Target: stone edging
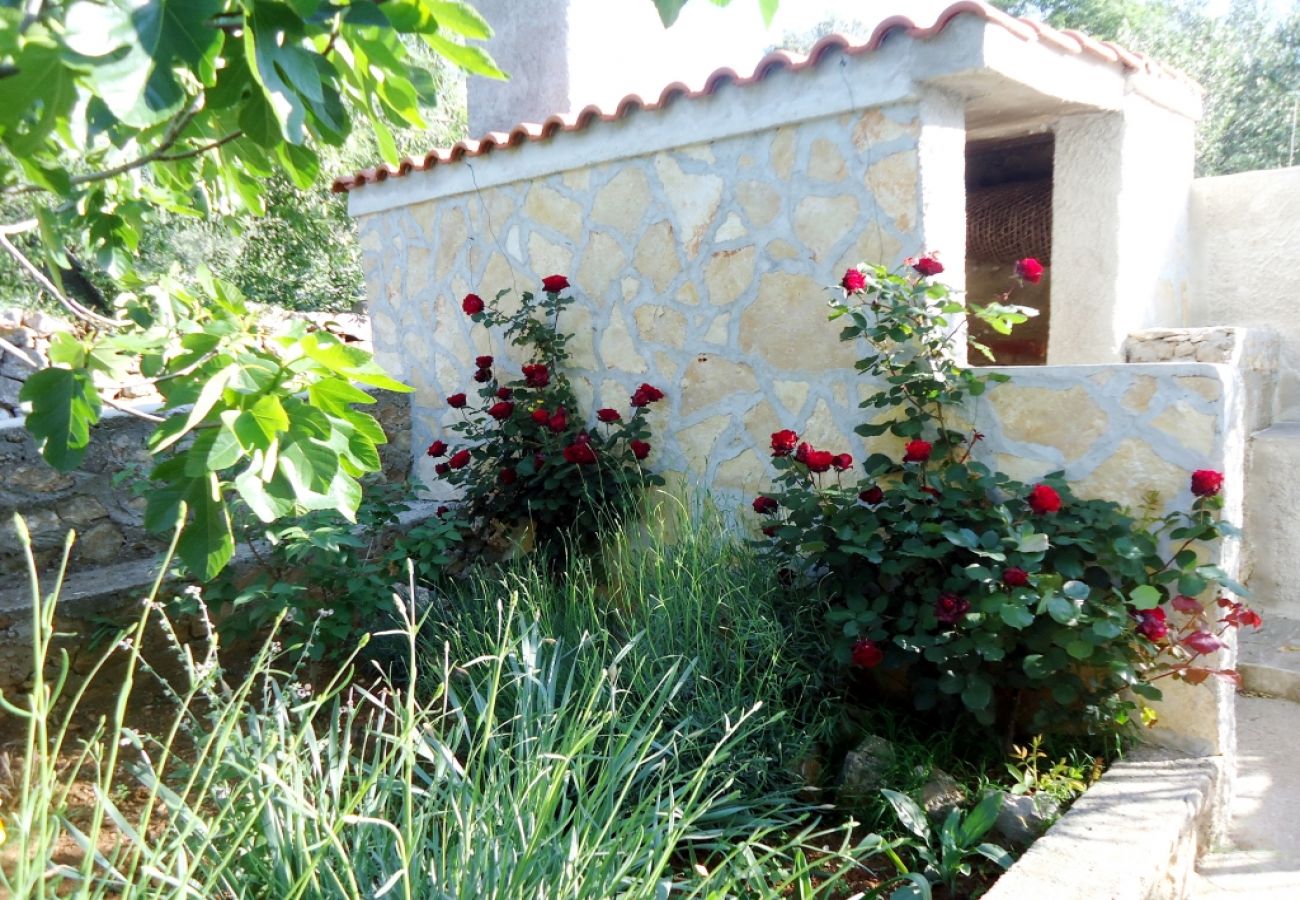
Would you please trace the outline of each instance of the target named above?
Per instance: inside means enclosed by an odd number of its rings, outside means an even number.
[[[1198,855],[1208,849],[1214,837],[1214,821],[1226,806],[1221,796],[1230,777],[1223,757],[1189,757],[1161,748],[1143,747],[1112,766],[984,896],[984,900],[1177,900],[1186,897]]]

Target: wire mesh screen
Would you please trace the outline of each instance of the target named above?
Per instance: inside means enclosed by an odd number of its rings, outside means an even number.
[[[967,195],[967,257],[982,262],[1007,262],[1026,257],[1034,257],[1046,265],[1051,263],[1052,187],[1050,178],[971,189]]]

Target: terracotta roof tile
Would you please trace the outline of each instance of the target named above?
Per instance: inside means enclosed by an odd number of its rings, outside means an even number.
[[[1039,42],[1065,54],[1088,56],[1121,66],[1124,70],[1189,81],[1183,74],[1152,59],[1108,41],[1102,41],[1073,30],[1059,30],[1029,19],[1013,17],[979,0],[959,0],[940,12],[931,26],[923,27],[906,15],[894,15],[880,22],[865,43],[835,33],[818,41],[807,55],[778,50],[763,57],[749,76],[742,76],[730,67],[714,71],[698,91],[679,81],[666,86],[655,101],[647,102],[637,94],[626,95],[610,112],[592,104],[575,113],[552,115],[540,124],[522,122],[507,132],[491,132],[479,139],[461,140],[449,148],[433,149],[421,158],[407,158],[394,167],[386,164],[336,178],[331,189],[338,193],[472,157],[485,155],[495,150],[548,139],[557,133],[583,130],[595,121],[616,121],[637,110],[653,111],[667,106],[678,98],[693,99],[713,94],[722,84],[748,85],[762,80],[775,70],[796,71],[816,66],[826,54],[834,49],[851,56],[875,51],[888,37],[898,32],[921,41],[939,34],[959,15],[975,15],[1023,40]]]

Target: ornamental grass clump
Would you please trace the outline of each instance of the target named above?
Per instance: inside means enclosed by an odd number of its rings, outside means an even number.
[[[499,523],[511,529],[530,524],[541,543],[560,544],[578,534],[594,534],[603,517],[627,512],[646,486],[662,483],[646,466],[653,449],[647,417],[650,407],[665,397],[661,389],[646,383],[634,388],[623,408],[600,408],[589,415],[582,410],[565,371],[569,358],[568,343],[573,336],[560,329],[561,314],[574,301],[568,280],[562,274],[545,277],[541,294],[523,291],[519,307],[513,312],[501,311],[501,300],[509,291],[501,291],[491,306],[475,293],[464,297],[461,309],[479,326],[497,330],[525,360],[518,378],[507,378],[494,355],[477,356],[473,387],[446,397],[448,405],[462,417],[449,427],[457,446],[439,437],[426,449],[441,480],[460,489],[467,516],[479,524]]]
[[[1237,681],[1236,673],[1217,662],[1226,629],[1260,625],[1257,614],[1221,592],[1245,593],[1220,567],[1202,563],[1201,551],[1238,530],[1220,518],[1222,473],[1201,470],[1192,476],[1193,507],[1157,517],[1151,508],[1135,514],[1110,501],[1079,499],[1059,471],[1027,485],[974,459],[982,434],[963,426],[963,409],[1005,374],[974,372],[955,361],[958,316],[970,314],[1003,333],[1032,313],[1006,303],[1009,292],[986,307],[957,303],[946,287],[930,280],[943,266],[930,255],[897,272],[866,265],[848,271],[831,305],[831,318],[848,322],[840,336],[870,348],[856,367],[879,387],[860,405],[874,417],[854,430],[867,438],[891,434],[904,442],[894,455],[874,453],[855,469],[837,464],[843,455],[810,447],[792,430],[771,435],[776,488],[754,501],[770,551],[796,591],[814,586],[824,597],[837,660],[883,684],[902,684],[920,710],[951,707],[1019,735],[1068,722],[1102,729],[1153,715],[1141,701],[1159,699],[1158,681],[1169,678],[1195,683],[1214,677]],[[1019,279],[1036,282],[1043,270],[1033,259],[1016,264]]]

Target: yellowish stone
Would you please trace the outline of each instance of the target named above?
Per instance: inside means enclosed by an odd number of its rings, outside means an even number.
[[[373,311],[371,317],[372,334],[377,345],[392,346],[397,343],[397,328],[390,315],[382,311]]]
[[[630,300],[636,296],[640,288],[640,281],[635,278],[625,277],[621,281],[621,287],[622,295],[624,300]]]
[[[789,426],[794,420],[787,417],[778,417],[772,406],[766,401],[760,401],[744,415],[743,422],[753,441],[753,446],[761,452],[770,452],[771,440],[771,435],[775,432]]]
[[[578,270],[578,286],[590,297],[604,299],[612,281],[626,266],[627,261],[622,247],[608,235],[602,232],[593,232],[583,253],[582,262]]]
[[[752,370],[748,365],[731,361],[720,357],[701,354],[687,368],[681,382],[681,414],[687,416],[713,405],[734,394],[757,391],[758,386]]]
[[[407,266],[404,274],[412,293],[418,292],[420,288],[431,286],[436,279],[430,266],[431,254],[428,248],[421,245],[413,244],[408,247],[407,254]]]
[[[357,218],[357,227],[360,247],[364,253],[381,254],[384,249],[383,237],[380,229],[368,223],[373,220],[373,216]]]
[[[806,248],[810,250],[815,260],[824,260],[836,243],[854,230],[859,211],[858,199],[850,195],[835,197],[806,197],[796,207],[794,219],[795,233]]]
[[[1123,396],[1121,402],[1124,407],[1134,412],[1144,412],[1148,407],[1151,399],[1156,391],[1157,385],[1155,378],[1148,376],[1137,376]]]
[[[772,141],[770,149],[770,166],[774,174],[783,181],[789,180],[793,170],[796,145],[796,129],[790,125],[779,129]]]
[[[746,236],[748,232],[739,216],[733,212],[729,214],[715,233],[714,242],[723,242],[737,239]]]
[[[476,232],[490,238],[492,234],[500,235],[506,230],[512,215],[518,207],[516,199],[508,189],[496,187],[475,192],[468,204],[471,222]]]
[[[828,139],[819,138],[812,143],[810,154],[808,172],[809,176],[816,180],[831,182],[842,181],[846,176],[846,166],[844,157],[836,145]]]
[[[770,271],[761,277],[757,297],[742,313],[739,338],[740,347],[744,352],[758,355],[776,369],[793,370],[823,370],[852,367],[856,357],[851,346],[838,340],[839,327],[827,320],[822,310],[820,286],[810,277]]]
[[[685,341],[686,319],[682,314],[670,308],[662,306],[642,306],[635,311],[635,320],[641,341],[662,344],[676,348],[681,348]]]
[[[778,399],[789,411],[793,415],[797,416],[801,413],[809,392],[809,386],[806,382],[781,380],[773,381],[773,388]]]
[[[589,410],[595,408],[595,392],[591,381],[587,377],[579,376],[571,379],[571,385],[580,410]]]
[[[647,364],[644,358],[638,353],[626,321],[624,311],[616,308],[611,312],[609,324],[604,331],[600,341],[600,353],[605,367],[635,374],[641,374],[647,372]]]
[[[713,319],[703,337],[703,343],[725,345],[729,343],[729,328],[730,316],[724,313],[717,316]]]
[[[1183,446],[1194,451],[1207,458],[1214,448],[1217,428],[1215,417],[1197,411],[1185,402],[1176,402],[1168,407],[1152,420],[1152,424],[1177,440]]]
[[[565,311],[562,323],[563,329],[574,335],[567,345],[570,356],[570,364],[576,368],[594,370],[599,368],[594,352],[596,336],[590,309],[580,304],[574,304]]]
[[[852,140],[854,147],[859,151],[867,151],[877,145],[905,136],[914,136],[918,132],[915,121],[903,126],[888,117],[877,107],[866,111],[859,119],[853,129]]]
[[[919,205],[917,156],[914,149],[893,154],[872,165],[867,171],[866,184],[881,211],[892,220],[899,232],[910,232],[915,226]]]
[[[689,257],[696,254],[720,205],[724,183],[722,177],[715,175],[695,175],[684,172],[674,158],[665,152],[655,155],[654,164],[680,229],[680,236]]]
[[[419,235],[427,241],[434,236],[438,209],[437,201],[430,200],[413,205],[409,210],[409,214],[414,221]]]
[[[1184,389],[1195,392],[1208,401],[1217,401],[1222,395],[1222,384],[1216,379],[1200,376],[1176,376],[1177,383]]]
[[[673,280],[681,270],[674,233],[671,224],[665,219],[649,227],[638,243],[634,258],[635,268],[641,276],[650,278],[656,292],[661,294],[667,291]]]
[[[581,234],[583,222],[582,208],[579,204],[546,185],[539,183],[533,185],[528,193],[524,208],[525,214],[534,222],[566,236],[572,240],[577,241]]]
[[[997,469],[1014,479],[1029,484],[1036,483],[1040,478],[1055,468],[1051,463],[1039,460],[1035,460],[1012,454],[1000,453],[996,455],[995,464]]]
[[[717,487],[742,491],[748,494],[757,494],[770,480],[772,472],[766,459],[762,459],[753,449],[746,449],[736,456],[717,465],[714,483]]]
[[[675,384],[677,380],[678,366],[671,356],[663,352],[656,351],[654,355],[657,374],[662,378],[664,384]]]
[[[1109,417],[1095,402],[1084,387],[1077,386],[1062,390],[1018,386],[1012,384],[999,386],[989,394],[989,401],[997,414],[1004,435],[1011,440],[1056,447],[1067,461],[1078,459],[1107,431]]]
[[[576,192],[584,192],[588,190],[590,186],[590,176],[591,170],[586,167],[567,171],[562,176],[565,186]]]
[[[851,428],[845,429],[842,422],[838,419],[824,400],[818,399],[801,432],[801,437],[819,449],[826,449],[838,454],[850,450],[850,440],[847,433]]]
[[[437,268],[433,275],[434,279],[440,279],[448,274],[468,238],[467,221],[464,212],[459,208],[454,207],[443,212],[437,242],[438,247]]]
[[[651,198],[649,184],[645,174],[640,168],[629,166],[621,171],[599,190],[592,207],[591,219],[594,223],[611,227],[630,237],[638,233],[641,225],[650,208]]]
[[[528,247],[530,266],[539,278],[554,274],[566,274],[572,270],[573,255],[570,249],[550,241],[537,232],[532,232],[528,239]],[[526,289],[538,290],[538,286],[528,285]]]
[[[1135,507],[1141,505],[1147,492],[1155,491],[1166,501],[1178,495],[1186,486],[1188,475],[1186,470],[1161,458],[1145,443],[1132,437],[1121,442],[1114,453],[1075,485],[1076,494],[1085,498],[1104,498]]]
[[[678,447],[691,469],[701,473],[706,470],[709,456],[720,435],[730,422],[730,417],[720,415],[710,417],[695,425],[677,430],[675,436]]]
[[[855,243],[837,262],[833,271],[841,274],[846,270],[861,263],[891,265],[902,256],[902,246],[897,239],[878,223],[873,221],[868,223],[860,233]]]
[[[750,246],[739,249],[719,251],[711,257],[705,267],[705,284],[710,302],[716,305],[722,305],[732,303],[748,289],[754,278],[757,252],[755,247]]]
[[[761,227],[773,221],[781,210],[781,195],[775,188],[766,182],[756,181],[745,181],[736,186],[736,199],[743,209],[752,227]]]
[[[1114,369],[1106,369],[1088,376],[1092,382],[1100,386],[1104,386],[1111,381],[1115,374]]]
[[[778,261],[799,258],[800,254],[798,248],[786,241],[781,239],[775,239],[767,244],[765,248],[765,254],[769,260]]]
[[[687,282],[681,286],[676,295],[676,300],[681,304],[691,306],[698,305],[699,301],[698,293],[695,285],[691,282]]]
[[[714,164],[716,160],[711,147],[707,144],[698,144],[682,148],[678,152],[682,155],[691,159],[708,164]]]

